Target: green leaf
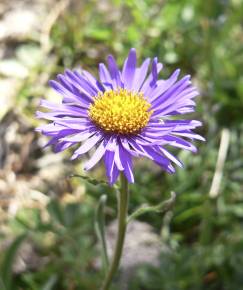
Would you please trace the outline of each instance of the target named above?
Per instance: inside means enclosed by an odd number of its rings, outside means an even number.
[[[97,39],[95,40],[103,41],[108,40],[111,36],[111,31],[109,29],[105,28],[99,28],[95,27],[97,28],[91,28],[87,30],[85,34],[86,34],[87,37]]]
[[[103,266],[105,270],[106,273],[109,265],[109,261],[108,257],[107,250],[105,235],[105,216],[104,211],[107,199],[107,195],[102,195],[100,198],[96,211],[95,216],[95,230],[98,238],[101,244],[102,250],[102,258]]]
[[[49,213],[54,220],[62,225],[66,224],[65,223],[65,220],[63,211],[60,205],[57,200],[54,199],[50,201],[47,207]]]
[[[4,283],[2,278],[0,274],[0,289],[5,290],[7,290]]]
[[[149,212],[157,212],[164,213],[170,210],[174,204],[176,199],[176,194],[175,192],[171,192],[171,197],[167,200],[162,202],[155,206],[146,206],[146,205],[139,208],[133,213],[128,217],[127,222],[128,223],[139,216]]]
[[[79,213],[80,205],[75,203],[69,203],[71,204],[67,204],[64,210],[64,214],[65,226],[68,228],[73,227],[75,225],[76,221],[80,222],[79,217]]]
[[[58,279],[58,276],[55,274],[53,274],[47,281],[44,286],[43,286],[41,290],[52,290],[56,283]]]
[[[80,178],[95,186],[100,185],[104,185],[108,186],[110,185],[106,182],[102,180],[98,180],[93,178],[91,178],[87,176],[74,174],[75,175],[70,175],[69,177],[71,178],[76,177]]]
[[[27,234],[26,233],[17,237],[12,243],[8,249],[3,260],[3,262],[1,266],[1,271],[2,283],[4,286],[6,290],[13,290],[12,279],[12,268],[15,261],[16,256],[17,252],[25,238],[26,238]]]

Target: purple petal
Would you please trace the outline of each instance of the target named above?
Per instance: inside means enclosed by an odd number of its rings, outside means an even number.
[[[183,139],[176,136],[168,135],[166,136],[164,136],[164,141],[165,139],[166,144],[179,148],[191,151],[195,153],[197,151],[196,147],[192,144],[188,142]]]
[[[194,107],[182,107],[184,108],[180,108],[174,111],[173,111],[166,115],[167,116],[179,115],[178,114],[180,115],[183,114],[187,114],[191,113],[195,111]]]
[[[157,82],[157,86],[151,94],[150,93],[149,99],[152,104],[153,104],[153,102],[167,90],[175,83],[180,73],[180,71],[178,68],[170,77],[168,80],[160,80]]]
[[[79,72],[75,71],[73,72],[69,70],[67,70],[66,69],[65,74],[70,83],[75,87],[85,94],[90,100],[91,101],[93,101],[93,97],[97,95],[99,91],[80,74]]]
[[[107,145],[107,140],[103,140],[98,147],[89,161],[84,164],[84,170],[89,170],[99,162],[105,153]]]
[[[66,75],[58,74],[57,77],[57,79],[62,86],[67,90],[74,94],[77,97],[74,99],[70,98],[69,96],[63,95],[63,99],[62,102],[65,103],[72,103],[79,104],[79,106],[83,106],[83,107],[87,108],[90,103],[90,98],[86,96],[87,95],[81,93],[78,89],[73,86],[65,76]]]
[[[153,160],[154,161],[163,168],[170,173],[173,173],[174,171],[173,166],[172,168],[171,164],[168,159],[162,156],[161,154],[157,153],[155,149],[151,146],[144,146],[140,145],[133,141],[129,140],[129,142],[138,153],[143,156]]]
[[[141,89],[141,92],[143,92],[145,96],[145,97],[150,98],[147,96],[150,96],[151,92],[155,89],[159,72],[160,72],[163,66],[161,63],[158,63],[157,58],[154,58],[152,64],[152,70],[150,74],[144,83]]]
[[[47,136],[52,136],[56,138],[58,141],[61,138],[63,138],[70,135],[77,133],[77,131],[75,131],[77,130],[63,129],[55,132],[51,132],[43,131],[42,133]]]
[[[66,88],[64,89],[66,89],[72,92],[73,91],[73,87],[68,81],[64,75],[60,74],[58,74],[57,77],[57,79],[62,86]]]
[[[95,87],[97,91],[104,92],[104,89],[100,82],[95,78],[92,74],[85,70],[82,70],[83,77],[84,76],[87,80],[87,81],[91,83],[93,87]]]
[[[101,134],[97,133],[90,138],[85,141],[74,153],[71,159],[73,160],[74,159],[83,154],[87,152],[95,146],[103,137]]]
[[[174,126],[173,131],[180,131],[186,129],[194,129],[200,126],[202,126],[202,122],[195,120],[165,120],[165,125],[170,125]]]
[[[143,145],[141,145],[135,141],[131,139],[130,138],[128,142],[133,149],[134,151],[139,157],[139,155],[145,157],[149,157],[149,156],[144,150],[142,146]]]
[[[136,68],[135,75],[133,81],[132,87],[132,91],[137,92],[138,92],[143,84],[144,81],[147,75],[148,68],[150,63],[150,59],[148,57],[143,63],[140,68]]]
[[[81,142],[82,142],[86,140],[87,139],[92,137],[93,134],[94,136],[94,132],[90,132],[84,131],[83,132],[75,134],[75,135],[63,138],[62,139],[63,141],[72,142],[76,142],[74,143]]]
[[[112,186],[116,181],[119,175],[119,171],[116,166],[115,164],[114,157],[115,154],[114,151],[106,151],[105,156],[104,154],[104,159],[106,171],[107,177],[109,181],[109,182]]]
[[[123,87],[123,84],[122,84],[120,72],[118,68],[115,60],[112,55],[109,55],[107,61],[108,61],[108,65],[112,82],[113,86],[113,88],[118,89]]]
[[[54,151],[55,153],[60,152],[61,152],[74,145],[76,144],[72,142],[58,142],[54,147]]]
[[[87,119],[69,118],[70,119],[65,118],[62,118],[55,120],[55,124],[61,125],[71,129],[83,130],[87,129],[92,130],[95,128],[93,124]]]
[[[65,126],[60,125],[52,123],[48,123],[50,124],[47,124],[37,127],[35,130],[44,134],[50,134],[50,136],[54,134],[55,134],[61,130],[66,129]],[[75,130],[71,130],[75,132],[77,131]]]
[[[106,67],[103,63],[100,63],[99,66],[99,73],[100,79],[102,83],[102,84],[106,89],[107,90],[111,90],[113,89],[112,80],[109,72]]]
[[[123,67],[122,74],[122,78],[124,83],[124,87],[127,89],[132,89],[132,85],[135,73],[136,67],[136,50],[133,48],[132,48],[129,53],[128,57],[125,62]]]
[[[50,102],[46,100],[42,99],[40,103],[40,106],[53,111],[54,112],[48,112],[54,114],[51,116],[55,116],[62,115],[67,116],[69,115],[75,117],[73,116],[80,117],[87,117],[87,111],[86,107],[85,109],[81,107],[76,105],[71,105],[70,102],[67,106],[67,104],[60,104],[60,105]]]
[[[193,98],[199,94],[196,90],[193,91],[190,89],[184,91],[175,98],[173,103],[172,100],[168,105],[163,108],[162,109],[162,105],[160,110],[157,112],[164,115],[170,114],[170,113],[180,109],[181,107],[185,107],[188,103],[190,108],[194,107],[194,102],[191,102],[191,100],[187,100],[185,99]]]
[[[136,157],[140,156],[139,155],[138,153],[131,148],[127,138],[125,137],[120,137],[119,139],[124,149],[130,154]]]
[[[132,170],[132,160],[131,156],[128,152],[124,150],[123,146],[120,143],[119,148],[119,153],[122,166],[124,169],[124,174],[126,177],[129,183],[134,183],[134,178]]]
[[[205,141],[205,138],[195,133],[190,131],[191,130],[182,130],[184,131],[173,132],[173,135],[185,137],[192,139],[192,140],[195,139],[203,141]]]
[[[73,130],[68,129],[64,129],[59,131],[52,133],[43,131],[42,133],[47,136],[52,136],[52,137],[44,146],[44,148],[48,146],[53,145],[59,142],[63,142],[59,140],[64,137],[72,134],[76,132]]]
[[[123,167],[121,159],[122,159],[122,156],[120,156],[119,151],[119,146],[117,144],[115,151],[115,153],[114,157],[115,163],[118,169],[118,170],[123,171],[124,169],[124,167]]]
[[[119,171],[120,170],[124,170],[123,166],[122,166],[119,154],[119,148],[118,141],[117,137],[111,137],[109,140],[107,147],[107,150],[110,151],[114,152],[114,160],[116,165]]]
[[[51,110],[64,109],[69,110],[73,110],[79,112],[88,112],[88,108],[85,106],[80,102],[72,102],[64,103],[62,102],[61,104],[53,103],[44,99],[43,98],[40,102],[40,106],[47,108]]]
[[[87,96],[80,93],[74,93],[56,81],[52,80],[50,80],[49,83],[49,85],[61,95],[62,95],[66,103],[67,102],[81,102],[83,106],[88,106],[92,100],[89,96],[88,98]]]
[[[162,130],[159,132],[142,132],[139,134],[135,136],[134,136],[130,138],[134,140],[138,143],[146,146],[157,145],[161,145],[165,143],[164,138],[164,136],[166,136],[173,131],[171,131],[171,128],[167,128],[167,130]]]
[[[148,154],[149,158],[151,159],[163,168],[168,172],[170,173],[174,173],[175,171],[168,159],[156,152],[152,147],[144,146],[143,147],[144,151]]]
[[[167,150],[164,148],[160,146],[158,149],[160,151],[161,151],[164,156],[169,159],[173,162],[180,167],[184,167],[183,166],[182,162],[173,155]]]
[[[174,100],[177,99],[178,95],[186,89],[190,84],[190,76],[186,76],[172,86],[171,88],[167,90],[165,94],[163,94],[154,101],[152,105],[152,109],[156,111],[161,109],[161,107],[167,107],[165,106],[171,103],[174,103]]]

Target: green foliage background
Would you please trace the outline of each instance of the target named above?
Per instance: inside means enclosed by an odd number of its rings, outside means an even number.
[[[200,132],[208,141],[203,144],[197,144],[200,152],[194,156],[186,152],[176,152],[186,165],[184,170],[178,169],[176,175],[168,176],[150,164],[140,161],[135,166],[136,184],[131,187],[131,211],[143,203],[156,204],[168,196],[171,190],[179,194],[173,213],[162,222],[162,216],[158,214],[146,214],[140,219],[151,224],[160,236],[161,242],[169,247],[168,253],[161,252],[160,267],[142,266],[137,269],[129,286],[130,290],[224,290],[243,289],[243,185],[243,158],[242,114],[243,110],[243,0],[194,0],[166,1],[152,0],[92,1],[74,1],[62,16],[58,18],[51,30],[50,38],[51,48],[42,60],[41,64],[34,67],[31,77],[24,82],[16,99],[24,114],[32,118],[39,97],[45,94],[47,83],[39,85],[39,75],[46,71],[53,77],[66,67],[70,68],[81,65],[95,74],[97,66],[110,52],[117,57],[118,63],[122,63],[130,48],[135,46],[140,58],[157,56],[164,64],[163,77],[167,76],[176,68],[181,68],[183,74],[190,73],[193,77],[193,82],[200,88],[201,96],[197,99],[198,107],[194,117],[203,121],[204,125]],[[83,202],[62,205],[57,198],[51,201],[46,209],[51,218],[46,222],[37,209],[20,211],[15,220],[10,220],[8,226],[16,235],[25,234],[33,241],[40,255],[47,258],[48,262],[45,266],[31,272],[25,272],[15,277],[11,276],[11,267],[12,257],[19,240],[11,246],[2,259],[2,268],[0,282],[0,289],[5,290],[19,289],[30,290],[87,290],[98,289],[102,278],[94,266],[94,258],[98,255],[93,227],[93,219],[95,206],[100,195],[108,192],[108,221],[115,218],[115,194],[104,186],[95,187],[85,182],[86,194]],[[230,143],[218,196],[213,199],[208,197],[214,173],[223,127],[230,131]],[[93,177],[103,177],[102,168],[91,173]],[[38,44],[34,42],[28,48],[38,48]]]

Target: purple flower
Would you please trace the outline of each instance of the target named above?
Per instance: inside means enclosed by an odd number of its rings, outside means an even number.
[[[186,120],[172,119],[172,117],[193,112],[195,105],[193,98],[198,95],[197,89],[191,85],[190,76],[188,75],[178,80],[179,70],[175,71],[168,79],[158,79],[158,75],[162,68],[162,64],[155,57],[152,61],[150,73],[149,71],[150,59],[146,59],[141,66],[137,66],[136,51],[132,48],[120,71],[113,56],[108,56],[108,69],[102,62],[99,66],[99,81],[86,70],[66,70],[64,74],[59,74],[56,80],[50,80],[50,86],[63,96],[62,104],[57,105],[45,100],[41,100],[41,106],[47,108],[49,112],[37,112],[37,117],[46,119],[52,122],[36,129],[51,138],[47,145],[53,145],[56,152],[62,151],[74,145],[78,145],[71,159],[77,158],[93,149],[93,155],[84,165],[85,171],[90,169],[103,159],[110,185],[116,181],[121,170],[130,183],[134,182],[132,158],[141,156],[149,158],[169,173],[175,173],[172,163],[182,167],[182,163],[166,149],[168,145],[196,152],[196,147],[183,138],[203,140],[205,139],[191,130],[201,125],[201,122],[194,120]]]

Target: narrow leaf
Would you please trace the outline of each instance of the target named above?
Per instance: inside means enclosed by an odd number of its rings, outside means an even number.
[[[146,213],[151,212],[157,212],[164,213],[170,210],[174,204],[176,199],[176,194],[175,192],[171,192],[171,196],[168,200],[164,201],[157,205],[153,206],[143,206],[139,208],[128,217],[127,222],[128,223],[132,220]]]
[[[58,279],[58,276],[55,274],[50,277],[42,288],[42,290],[52,290],[56,283]]]
[[[0,274],[0,289],[5,290],[7,290],[4,283],[2,278]]]
[[[48,212],[50,215],[54,220],[62,225],[66,224],[65,223],[65,220],[63,211],[58,201],[59,200],[53,199],[48,203],[47,208]]]
[[[7,290],[13,290],[12,281],[12,268],[15,261],[16,256],[17,252],[25,238],[26,238],[27,234],[26,233],[19,236],[15,239],[7,250],[1,266],[1,269],[2,283]]]
[[[105,235],[105,216],[104,211],[106,203],[107,197],[107,195],[102,195],[100,198],[96,211],[95,216],[95,229],[96,233],[101,245],[102,251],[102,261],[104,270],[105,270],[106,273],[109,265],[109,261],[108,257],[107,250]]]
[[[104,185],[108,186],[109,184],[106,182],[102,180],[98,180],[93,178],[88,177],[88,176],[74,174],[69,176],[70,178],[77,177],[82,179],[86,181],[95,186],[103,184],[101,185]]]

